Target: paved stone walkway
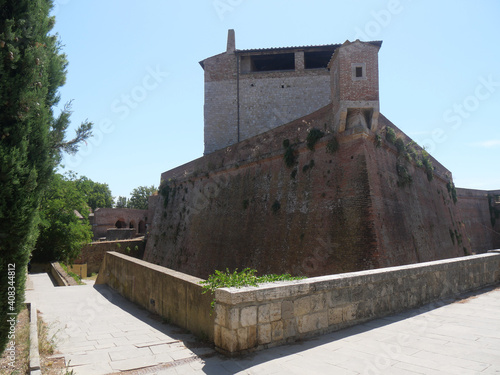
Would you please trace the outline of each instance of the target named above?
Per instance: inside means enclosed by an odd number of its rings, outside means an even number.
[[[225,358],[180,329],[157,321],[147,312],[132,304],[105,286],[54,287],[47,274],[29,275],[35,289],[27,292],[27,300],[36,302],[38,308],[59,339],[59,348],[76,375],[120,373],[133,375],[146,374],[211,374],[215,375],[228,374],[395,374],[500,374],[500,289],[485,289],[462,300],[436,303],[421,308],[294,344],[270,349],[235,359]]]

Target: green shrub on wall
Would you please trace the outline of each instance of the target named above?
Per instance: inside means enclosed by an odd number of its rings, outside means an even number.
[[[393,144],[395,143],[396,139],[396,135],[394,131],[391,127],[386,127],[386,140]]]
[[[450,196],[455,204],[457,203],[457,195],[455,185],[453,182],[449,181],[447,184],[447,189]]]
[[[404,142],[402,138],[397,138],[395,141],[395,145],[397,150],[400,155],[405,153],[406,149]]]
[[[427,175],[428,181],[432,181],[434,168],[429,154],[424,150],[422,152],[422,163],[425,169]],[[454,202],[456,203],[456,193],[455,196]]]
[[[302,169],[302,170],[304,173],[313,168],[315,164],[314,160],[311,160],[309,163],[309,164],[304,165]]]
[[[307,277],[295,277],[288,274],[277,275],[275,274],[271,274],[260,276],[256,276],[257,270],[249,268],[246,268],[239,272],[236,268],[232,273],[226,267],[226,272],[222,271],[216,270],[214,274],[209,275],[208,279],[200,282],[203,286],[203,294],[209,292],[213,293],[216,289],[221,288],[235,287],[239,288],[247,286],[253,286],[257,287],[259,284],[280,281],[301,280]],[[210,305],[213,307],[215,306],[215,298]]]
[[[290,168],[294,166],[296,162],[296,156],[293,147],[288,139],[283,140],[283,146],[285,149],[284,157],[285,165]]]
[[[399,178],[398,179],[398,185],[399,187],[403,187],[407,185],[409,185],[413,182],[413,178],[412,177],[409,173],[406,167],[402,164],[398,162],[396,166],[397,174]]]
[[[166,181],[162,180],[158,189],[158,190],[160,194],[164,199],[164,207],[168,207],[167,206],[169,202],[170,196],[172,193],[172,197],[174,196],[176,191],[174,187],[174,189],[169,185],[173,182],[172,180]]]
[[[311,129],[307,136],[306,140],[307,146],[310,151],[314,150],[314,147],[318,140],[322,138],[324,134],[321,130],[314,128],[312,129]]]
[[[398,159],[413,162],[419,167],[424,168],[429,182],[433,180],[434,174],[434,168],[429,154],[424,150],[422,150],[419,157],[419,153],[415,147],[416,143],[412,141],[405,145],[403,138],[396,138],[393,128],[386,128],[386,136],[387,140],[395,145],[398,153]],[[412,182],[412,178],[408,174],[406,167],[398,160],[397,168],[400,179],[399,186],[404,186]]]

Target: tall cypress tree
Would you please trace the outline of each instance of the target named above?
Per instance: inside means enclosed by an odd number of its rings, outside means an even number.
[[[57,118],[52,111],[59,100],[58,90],[65,82],[67,61],[56,35],[49,35],[55,21],[49,14],[53,0],[0,0],[0,351],[6,345],[8,336],[10,314],[18,312],[24,299],[27,263],[37,237],[38,211],[40,200],[60,159],[62,151],[76,152],[78,143],[91,135],[92,124],[87,122],[79,127],[75,138],[68,142],[63,141],[69,123],[70,107],[66,107]]]

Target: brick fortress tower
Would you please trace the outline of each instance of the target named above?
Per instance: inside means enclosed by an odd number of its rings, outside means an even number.
[[[352,123],[361,121],[367,126],[376,126],[378,111],[378,69],[377,54],[382,42],[364,43],[360,42],[315,46],[241,50],[236,49],[234,29],[228,31],[227,51],[199,62],[205,71],[205,96],[204,111],[205,155],[270,130],[322,108],[333,100],[337,104],[334,109],[341,122],[339,131],[345,130],[345,122],[348,114]]]

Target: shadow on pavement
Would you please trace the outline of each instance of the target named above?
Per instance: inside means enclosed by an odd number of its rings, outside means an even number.
[[[94,288],[113,304],[160,331],[183,342],[185,346],[189,349],[204,362],[199,372],[210,375],[233,374],[240,372],[247,373],[261,373],[259,370],[253,368],[277,359],[296,355],[340,340],[352,338],[355,342],[354,336],[393,324],[423,314],[428,313],[447,305],[457,302],[463,303],[470,299],[498,288],[499,284],[460,295],[455,298],[433,302],[416,309],[401,312],[397,314],[371,320],[367,322],[315,337],[307,338],[292,343],[231,358],[222,355],[215,351],[213,344],[202,342],[184,329],[162,322],[162,318],[151,313],[127,300],[106,285],[95,285]],[[127,374],[161,374],[173,367],[184,365],[187,361],[179,360],[164,366],[161,365],[142,369],[137,372],[127,372]]]

